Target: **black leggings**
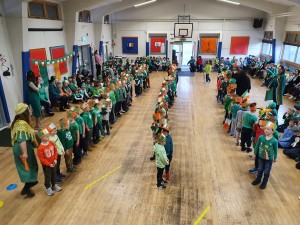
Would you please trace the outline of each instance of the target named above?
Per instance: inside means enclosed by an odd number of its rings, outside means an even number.
[[[241,146],[244,151],[245,149],[245,144],[247,144],[247,147],[250,148],[251,146],[252,130],[251,128],[247,128],[243,127],[242,129],[241,136]]]
[[[162,184],[163,178],[162,177],[164,169],[165,168],[161,168],[157,167],[157,187],[161,186]]]

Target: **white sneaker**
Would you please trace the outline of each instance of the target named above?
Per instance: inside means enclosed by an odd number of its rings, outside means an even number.
[[[56,184],[53,186],[53,190],[57,191],[58,192],[59,192],[63,189],[61,187]]]
[[[46,191],[46,192],[48,195],[49,196],[53,195],[53,192],[51,188],[47,188]]]

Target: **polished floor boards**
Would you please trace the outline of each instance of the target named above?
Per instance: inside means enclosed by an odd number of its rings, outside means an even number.
[[[106,137],[83,161],[75,173],[69,174],[62,185],[63,191],[51,197],[47,197],[43,184],[43,174],[40,166],[39,175],[39,184],[33,189],[37,195],[31,199],[25,199],[20,195],[21,185],[14,164],[11,150],[7,148],[0,148],[0,200],[5,203],[0,209],[0,224],[12,225],[21,224],[33,225],[38,224],[80,224],[130,225],[193,224],[206,208],[211,206],[201,224],[215,224],[226,225],[237,224],[286,225],[300,224],[299,210],[300,204],[298,197],[300,193],[300,174],[292,160],[286,158],[280,149],[279,161],[274,164],[268,186],[264,191],[250,184],[256,177],[247,172],[254,164],[240,148],[235,146],[235,141],[222,129],[223,109],[216,101],[216,80],[213,74],[211,84],[204,84],[202,75],[197,73],[195,77],[180,77],[176,102],[169,114],[174,144],[174,157],[171,167],[171,179],[165,191],[156,189],[156,170],[155,163],[148,160],[152,153],[152,143],[150,126],[155,103],[164,74],[155,72],[151,77],[151,88],[139,98],[134,98],[133,106],[113,127],[110,137]],[[263,101],[265,89],[261,88],[259,80],[252,80],[251,100],[257,101],[259,106],[266,105]],[[8,191],[4,188],[13,183],[20,185],[16,190]],[[85,190],[85,187],[95,181],[99,181]],[[62,115],[55,115],[53,120],[57,121]],[[285,100],[287,108],[293,103]],[[286,109],[282,107],[279,115]]]

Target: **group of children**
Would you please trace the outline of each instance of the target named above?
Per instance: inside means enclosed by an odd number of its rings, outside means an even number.
[[[172,138],[169,132],[171,128],[168,121],[168,110],[173,106],[175,97],[176,96],[177,82],[176,76],[177,70],[176,66],[172,65],[168,72],[168,75],[163,82],[160,91],[156,104],[154,111],[153,118],[153,122],[151,126],[153,142],[153,155],[149,160],[155,160],[157,169],[157,185],[156,183],[158,189],[166,189],[167,180],[170,180],[170,164],[172,160],[173,156],[173,143]],[[163,174],[165,170],[165,181],[163,178]]]
[[[278,148],[290,148],[294,145],[297,145],[300,139],[296,137],[300,134],[300,126],[298,125],[299,117],[295,109],[291,108],[285,113],[284,118],[286,118],[284,124],[278,126],[278,114],[275,102],[271,102],[265,108],[257,108],[256,102],[250,103],[248,93],[246,92],[241,96],[236,95],[236,80],[232,78],[231,71],[225,71],[218,78],[218,82],[222,81],[223,88],[222,93],[218,90],[217,100],[224,102],[225,116],[223,123],[226,130],[230,135],[236,139],[236,146],[241,146],[241,150],[248,153],[252,152],[251,145],[254,150],[254,154],[248,157],[254,160],[254,168],[250,169],[249,173],[258,175],[252,183],[254,185],[260,184],[260,189],[265,189],[269,179],[272,164],[278,160]],[[296,152],[292,150],[285,150],[287,155]],[[279,132],[284,132],[281,138]]]
[[[60,166],[62,158],[64,156],[67,172],[72,172],[76,171],[78,165],[84,157],[88,156],[88,151],[92,151],[96,144],[103,140],[105,136],[110,135],[110,130],[117,119],[129,110],[132,100],[132,77],[136,78],[141,73],[148,73],[146,66],[141,65],[134,74],[122,72],[113,76],[108,76],[105,80],[93,81],[87,77],[80,83],[73,77],[63,82],[66,88],[74,88],[75,94],[81,93],[84,98],[77,99],[74,103],[80,103],[70,108],[59,122],[60,130],[52,123],[38,132],[41,142],[38,148],[38,156],[42,164],[45,177],[45,183],[46,191],[49,196],[53,195],[53,190],[58,191],[63,190],[56,184],[62,182],[66,175],[60,172]]]

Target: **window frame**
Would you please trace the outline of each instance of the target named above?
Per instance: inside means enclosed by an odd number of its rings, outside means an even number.
[[[31,0],[33,1],[29,1],[27,4],[28,18],[39,19],[56,20],[61,20],[61,17],[59,4],[52,2],[36,0]],[[36,16],[32,16],[30,12],[30,3],[34,3],[39,4],[43,6],[43,10],[44,16],[42,17]],[[49,18],[47,14],[47,10],[46,8],[47,4],[49,6],[53,6],[57,9],[56,10],[58,17],[57,19]]]
[[[281,61],[285,62],[286,64],[291,65],[296,67],[300,67],[300,64],[296,63],[296,61],[298,54],[300,51],[300,46],[297,46],[289,44],[285,44],[284,43],[283,48],[281,56]],[[285,50],[285,47],[288,45],[297,47],[297,49],[295,53],[294,61],[293,62],[285,59],[283,59],[284,54]]]
[[[273,50],[273,46],[272,43],[266,42],[262,42],[261,51],[261,55],[268,57],[272,57]],[[270,50],[270,54],[267,54],[263,53],[263,45],[265,44],[270,44],[271,46]]]
[[[79,12],[78,15],[78,22],[87,23],[93,23],[92,20],[91,15],[91,11],[89,10],[83,10]],[[82,19],[86,18],[85,17],[85,14],[88,14],[89,16],[89,21],[88,22],[83,20],[81,22],[80,19],[80,14],[82,14]]]

